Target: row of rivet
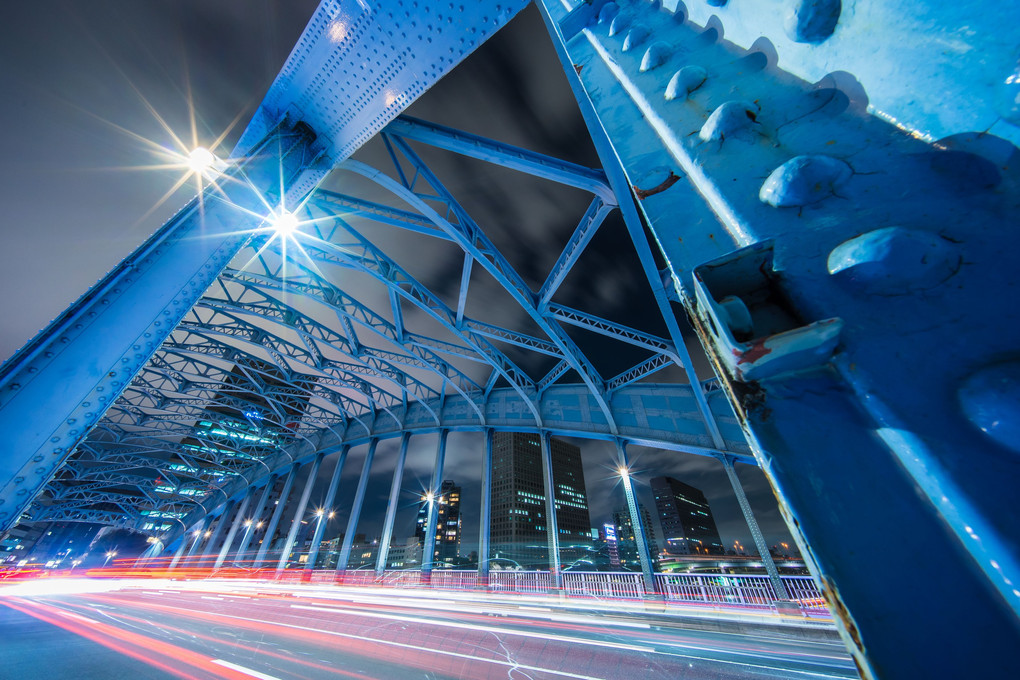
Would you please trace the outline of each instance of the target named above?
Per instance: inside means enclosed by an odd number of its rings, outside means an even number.
[[[828,273],[870,295],[898,295],[930,289],[949,279],[960,269],[962,257],[957,248],[938,235],[925,231],[896,226],[872,230],[839,244],[828,254],[827,267]],[[1020,452],[1020,417],[1020,362],[1013,361],[986,367],[969,376],[960,386],[956,395],[968,420],[989,437],[1009,449]],[[772,207],[802,207],[828,198],[854,174],[852,168],[840,159],[816,153],[793,157],[772,171],[761,187],[758,199]],[[819,42],[831,35],[839,18],[840,0],[800,0],[794,3],[783,27],[795,42]],[[698,133],[702,141],[721,141],[725,136],[747,128],[757,121],[757,105],[731,100],[716,108]],[[633,24],[631,16],[620,13],[615,3],[607,3],[599,17],[600,24],[610,20],[609,36],[619,35],[630,26],[622,51],[629,51],[646,40],[651,32],[642,24]],[[667,101],[684,98],[702,86],[709,74],[698,65],[685,65],[669,80],[664,97]],[[669,60],[671,49],[665,42],[656,42],[647,49],[640,64],[640,72],[650,71]],[[710,5],[723,6],[727,0],[706,0]],[[1020,105],[1008,110],[1020,114]],[[678,11],[676,17],[683,22],[682,13]]]

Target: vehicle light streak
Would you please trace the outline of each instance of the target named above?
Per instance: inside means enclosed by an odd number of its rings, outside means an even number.
[[[340,640],[345,642],[345,651],[373,658],[389,659],[394,662],[441,674],[450,673],[463,678],[464,662],[475,662],[502,667],[507,667],[579,680],[604,680],[600,677],[508,661],[505,657],[499,658],[486,657],[448,650],[442,650],[414,644],[310,627],[306,625],[264,621],[259,619],[220,613],[203,612],[160,605],[149,605],[153,609],[168,611],[181,616],[211,623],[228,624],[267,634],[276,634],[306,643],[317,642],[327,648],[336,648]],[[650,652],[655,650],[641,648],[633,650]],[[476,675],[488,677],[488,673],[480,672]],[[499,650],[485,650],[498,654]]]
[[[203,634],[195,631],[170,625],[164,622],[155,623],[147,619],[119,612],[107,614],[117,619],[139,624],[153,626],[163,631],[172,632],[199,639],[216,644],[226,644],[235,649],[257,655],[268,656],[278,660],[303,666],[358,680],[377,680],[371,676],[341,668],[335,665],[327,665],[294,656],[272,651],[264,645],[254,646],[248,645],[241,642]],[[70,605],[85,609],[87,605]]]
[[[578,634],[605,634],[610,632],[607,628],[619,627],[640,629],[648,643],[706,652],[722,652],[753,658],[781,658],[769,653],[764,647],[742,644],[738,642],[717,642],[713,648],[701,647],[696,637],[651,631],[649,624],[601,618],[596,624],[590,619],[571,615],[539,616],[527,611],[521,612],[515,607],[493,607],[494,603],[486,601],[468,600],[469,603],[487,605],[491,611],[518,618],[541,618],[541,621],[530,620],[525,623],[532,628]],[[306,605],[293,605],[293,592],[281,593],[255,592],[252,598],[264,601],[274,601],[293,608],[307,607],[307,609],[358,617],[386,616],[367,612],[365,606],[381,611],[401,610],[407,613],[403,620],[423,624],[445,625],[445,622],[422,618],[420,613],[422,609],[441,610],[438,603],[445,603],[449,606],[464,603],[451,600],[429,600],[425,597],[417,598],[351,598],[358,606],[347,605],[336,599],[305,596]],[[479,629],[490,627],[493,619],[488,615],[459,610],[455,614],[465,621],[476,621],[481,625],[467,625],[468,628]],[[841,656],[790,652],[786,654],[808,663],[841,660]],[[496,627],[501,634],[514,632],[510,628]],[[680,655],[706,660],[715,658],[693,655]],[[578,638],[566,637],[566,641],[575,642]]]
[[[299,619],[300,623],[284,623],[285,613],[277,611],[272,622],[250,617],[180,608],[169,605],[145,603],[147,607],[202,621],[243,627],[269,635],[274,634],[305,642],[316,641],[324,646],[337,647],[337,637],[346,640],[345,651],[375,658],[393,658],[394,650],[379,652],[372,648],[378,646],[395,648],[404,652],[398,656],[400,663],[440,672],[441,661],[447,664],[458,658],[549,673],[566,677],[587,678],[591,676],[553,669],[508,662],[505,658],[494,659],[390,640],[379,639],[349,632],[310,627],[307,618]],[[351,617],[390,618],[401,622],[466,630],[492,636],[497,640],[509,637],[527,638],[571,644],[579,644],[622,652],[640,652],[646,657],[652,654],[666,658],[680,659],[775,671],[776,668],[753,662],[765,658],[777,658],[757,648],[738,645],[729,646],[726,653],[748,658],[740,661],[720,658],[714,655],[722,650],[684,642],[681,649],[662,650],[644,645],[632,645],[516,630],[511,628],[451,623],[418,617],[371,614],[358,610],[345,611],[334,608],[300,606],[305,610],[330,612]],[[829,673],[784,668],[784,672],[807,677],[834,677]],[[114,596],[100,596],[94,598],[118,604],[128,604]],[[314,619],[320,625],[351,626],[342,622]],[[826,657],[817,655],[801,655],[807,664]],[[433,636],[441,642],[444,637],[427,633],[423,640],[428,644]],[[269,595],[266,599],[285,599]],[[559,626],[572,631],[572,626]],[[492,654],[498,650],[485,649]],[[686,650],[708,654],[690,653]]]
[[[216,668],[211,658],[174,645],[135,633],[48,605],[14,598],[4,600],[3,604],[12,609],[90,640],[119,653],[187,680],[205,680],[210,676],[227,680],[248,680],[252,677],[227,668]],[[168,662],[187,665],[203,674],[194,675],[181,669],[177,664]]]

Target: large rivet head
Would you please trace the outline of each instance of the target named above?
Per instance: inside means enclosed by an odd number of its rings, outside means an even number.
[[[598,16],[598,24],[612,22],[615,17],[619,14],[620,9],[616,2],[607,2],[601,9]]]
[[[782,165],[770,174],[760,189],[759,197],[762,202],[775,207],[799,207],[826,199],[834,194],[836,189],[848,180],[852,174],[852,170],[843,160],[821,155],[805,155],[795,157]]]
[[[630,51],[645,42],[650,34],[650,30],[644,24],[635,24],[629,31],[622,47],[622,51],[626,52]]]
[[[994,441],[1015,452],[1020,452],[1020,361],[1012,361],[992,365],[977,371],[964,380],[958,391],[959,402],[968,420]]]
[[[679,98],[685,98],[692,92],[698,89],[705,81],[707,77],[707,73],[705,69],[696,65],[689,65],[683,67],[675,73],[669,82],[664,96],[667,101]]]
[[[644,55],[640,67],[640,71],[645,72],[653,69],[665,63],[671,56],[672,50],[668,44],[660,41],[656,42],[649,46]]]
[[[789,38],[795,42],[802,43],[820,43],[832,35],[838,22],[841,11],[841,0],[793,0],[788,7],[784,22],[784,30]]]
[[[758,108],[755,104],[738,101],[729,101],[718,107],[709,117],[699,132],[699,138],[703,141],[722,140],[729,136],[730,137],[748,129],[757,122]]]
[[[830,252],[827,263],[829,273],[842,283],[865,292],[880,295],[896,295],[933,288],[957,272],[961,264],[961,256],[954,245],[937,234],[894,226],[868,232],[840,244]]]
[[[625,31],[632,24],[632,17],[628,14],[618,13],[612,21],[608,33],[609,36],[615,36]]]

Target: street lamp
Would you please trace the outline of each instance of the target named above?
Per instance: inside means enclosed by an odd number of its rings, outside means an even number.
[[[104,563],[105,568],[108,564],[111,558],[116,557],[117,553],[118,552],[110,550],[112,551],[108,551],[105,555],[106,559]]]

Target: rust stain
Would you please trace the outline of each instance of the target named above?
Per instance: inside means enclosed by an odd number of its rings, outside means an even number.
[[[862,678],[869,680],[874,677],[869,671],[869,665],[865,662],[866,656],[865,648],[858,629],[846,607],[833,584],[823,575],[819,575],[817,579],[831,611],[840,622],[845,633],[850,639],[852,648],[849,650],[856,666]]]
[[[750,348],[743,352],[736,349],[732,351],[737,360],[737,364],[753,363],[773,351],[772,349],[765,347],[765,338],[752,341]]]
[[[661,183],[655,187],[648,189],[641,189],[637,187],[633,187],[636,195],[638,199],[642,200],[650,196],[663,192],[675,184],[681,177],[670,170],[669,176]]]

